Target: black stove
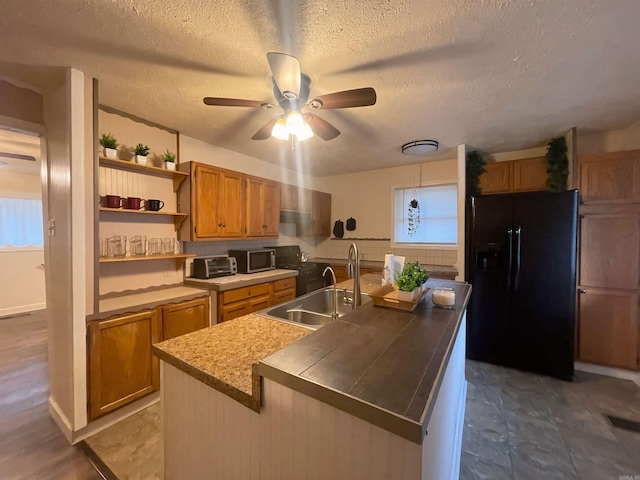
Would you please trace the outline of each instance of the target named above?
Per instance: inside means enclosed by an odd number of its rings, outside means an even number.
[[[296,245],[284,246],[266,247],[275,250],[275,260],[276,268],[298,270],[299,274],[296,278],[296,296],[300,296],[313,291],[324,287],[329,283],[327,278],[323,277],[323,271],[330,264],[321,262],[303,262],[300,247]]]

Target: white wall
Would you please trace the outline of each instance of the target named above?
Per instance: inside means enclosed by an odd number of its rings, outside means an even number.
[[[362,260],[384,260],[384,254],[390,251],[398,255],[403,255],[412,261],[416,260],[431,265],[456,265],[458,258],[456,252],[450,249],[391,248],[390,244],[392,217],[392,188],[422,185],[441,182],[456,182],[458,175],[457,159],[451,159],[349,174],[316,178],[316,183],[319,189],[332,194],[332,223],[339,219],[345,222],[350,216],[357,220],[356,230],[351,232],[345,231],[345,240],[327,239],[318,243],[315,251],[316,257],[335,258],[346,258],[351,238],[356,238]]]
[[[599,153],[604,153],[629,150],[640,149],[640,121],[628,127],[628,128],[606,132],[598,133],[585,133],[579,130],[577,142],[578,155],[585,155]]]
[[[0,290],[0,316],[6,316],[46,308],[44,268],[40,265],[44,264],[44,253],[42,248],[6,248],[0,250],[0,270],[7,281],[3,282],[3,286]],[[41,199],[41,185],[39,176],[21,174],[3,171],[0,175],[0,196]]]

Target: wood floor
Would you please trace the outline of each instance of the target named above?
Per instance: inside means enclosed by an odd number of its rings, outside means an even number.
[[[0,479],[5,480],[42,480],[46,479],[65,480],[98,480],[102,479],[84,454],[77,448],[68,443],[48,413],[47,333],[45,311],[38,311],[30,314],[0,319]]]

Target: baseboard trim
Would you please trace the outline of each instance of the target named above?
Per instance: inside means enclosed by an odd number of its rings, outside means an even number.
[[[637,384],[640,388],[640,372],[638,372],[627,370],[611,367],[597,365],[581,362],[575,362],[574,366],[575,370],[598,374],[623,379],[630,380]]]
[[[55,422],[69,443],[73,443],[72,440],[72,427],[70,422],[62,412],[59,406],[51,396],[48,398],[49,412]]]
[[[15,307],[0,309],[0,317],[10,316],[24,313],[28,313],[34,311],[46,309],[46,303],[37,303],[39,304],[22,305],[24,306]]]

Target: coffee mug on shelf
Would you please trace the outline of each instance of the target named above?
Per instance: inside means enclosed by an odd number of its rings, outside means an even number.
[[[164,206],[164,202],[160,200],[156,199],[148,199],[146,200],[145,201],[145,209],[149,211],[160,211]]]
[[[124,257],[127,252],[127,237],[124,235],[115,235],[108,238],[108,256],[113,257]]]
[[[162,247],[163,245],[162,238],[151,238],[149,241],[149,251],[150,255],[161,255],[162,253]]]
[[[122,203],[122,199],[120,196],[116,195],[106,195],[102,197],[100,197],[102,202],[103,206],[109,208],[121,208]]]
[[[131,255],[138,256],[142,256],[146,255],[147,251],[147,241],[145,235],[136,235],[131,238],[130,243],[130,249]]]
[[[124,203],[125,203],[125,209],[138,210],[142,209],[141,208],[141,204],[145,201],[138,197],[127,197]]]
[[[108,257],[109,255],[109,243],[108,238],[100,237],[99,240],[99,255],[101,258]]]

